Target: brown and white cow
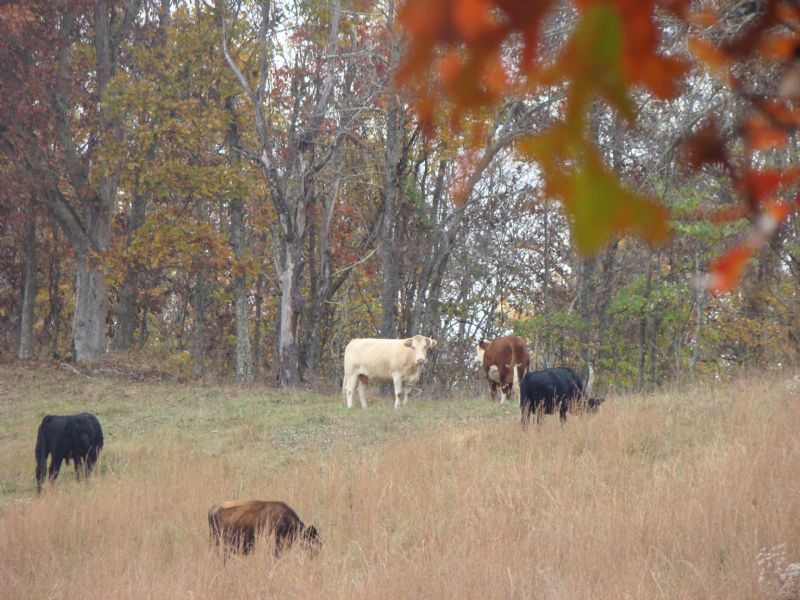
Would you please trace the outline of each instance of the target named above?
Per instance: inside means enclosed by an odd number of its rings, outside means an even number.
[[[317,529],[313,526],[306,526],[300,519],[294,510],[282,501],[240,500],[227,501],[213,507],[208,514],[208,519],[211,542],[218,547],[222,545],[225,558],[232,551],[247,554],[251,551],[258,535],[269,533],[273,543],[276,557],[289,548],[295,541],[299,541],[304,548],[314,554],[320,549],[321,543]]]
[[[499,386],[501,393],[501,403],[505,403],[515,387],[519,390],[519,383],[528,370],[530,362],[526,339],[511,335],[497,338],[491,341],[481,340],[478,345],[476,355],[476,361],[482,364],[491,392],[492,399],[497,400],[497,389]]]
[[[365,389],[369,382],[384,383],[393,383],[395,398],[395,409],[402,403],[406,405],[410,389],[419,379],[424,365],[427,360],[427,351],[437,345],[437,340],[420,335],[416,335],[406,339],[387,339],[365,338],[351,340],[345,348],[344,357],[344,373],[343,388],[348,408],[352,408],[354,391],[358,389],[359,399],[363,410],[367,407]]]

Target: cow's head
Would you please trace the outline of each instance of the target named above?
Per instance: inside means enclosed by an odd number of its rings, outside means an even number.
[[[414,362],[417,364],[424,364],[427,360],[427,350],[434,347],[438,344],[436,340],[420,335],[416,335],[403,341],[405,346],[412,349],[414,354]]]
[[[483,366],[483,361],[484,355],[486,348],[490,345],[491,341],[483,339],[482,338],[476,349],[475,362],[479,365]]]
[[[309,526],[304,528],[302,534],[301,545],[313,554],[315,554],[322,548],[322,542],[318,532],[315,526]]]
[[[601,404],[605,402],[605,398],[588,398],[587,404],[587,408],[588,412],[596,412]]]

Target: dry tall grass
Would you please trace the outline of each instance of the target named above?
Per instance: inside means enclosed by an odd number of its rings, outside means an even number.
[[[313,450],[282,468],[266,465],[270,449],[256,439],[242,441],[240,452],[221,454],[161,434],[116,441],[104,475],[79,486],[68,472],[40,498],[26,499],[21,495],[0,514],[0,596],[4,598],[124,599],[333,598],[688,598],[768,598],[776,589],[771,581],[758,582],[758,550],[783,543],[790,560],[800,561],[800,401],[784,382],[751,380],[698,388],[686,392],[613,398],[594,416],[570,417],[562,431],[553,416],[538,430],[521,431],[517,419],[423,428],[365,447],[341,440],[328,450]],[[208,549],[207,510],[217,501],[248,497],[285,500],[320,529],[325,548],[313,561],[295,549],[277,562],[263,544],[253,555],[223,562]]]

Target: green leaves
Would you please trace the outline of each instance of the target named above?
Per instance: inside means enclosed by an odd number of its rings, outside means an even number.
[[[558,79],[571,81],[566,120],[577,126],[583,123],[584,114],[595,97],[600,97],[604,99],[630,121],[634,119],[634,108],[630,99],[622,67],[622,27],[619,13],[608,5],[598,5],[586,11],[580,20],[570,41],[563,55],[545,75],[545,79],[556,83]]]
[[[583,135],[575,135],[568,127],[560,126],[542,135],[520,141],[520,150],[529,158],[542,164],[545,181],[545,193],[561,199],[571,222],[574,242],[579,250],[588,254],[597,253],[613,236],[632,232],[648,243],[659,244],[669,239],[670,229],[666,209],[654,200],[625,188],[615,174],[605,166],[595,146]]]
[[[574,239],[579,249],[590,254],[598,252],[613,235],[631,231],[649,243],[656,244],[665,242],[669,235],[666,210],[655,201],[624,188],[617,177],[605,168],[598,155],[592,151],[582,166],[575,170],[562,193],[567,211],[572,220]]]

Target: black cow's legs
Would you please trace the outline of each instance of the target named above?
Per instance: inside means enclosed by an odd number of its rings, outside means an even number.
[[[57,477],[64,457],[59,454],[53,454],[52,457],[48,472],[50,481],[54,481]]]

